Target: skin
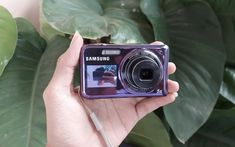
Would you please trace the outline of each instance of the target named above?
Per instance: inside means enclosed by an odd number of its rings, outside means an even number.
[[[104,75],[101,80],[98,81],[98,85],[102,85],[107,82],[107,83],[111,83],[111,84],[115,85],[115,80],[114,79],[115,75],[111,72],[107,72],[107,70],[104,74]]]
[[[83,40],[79,33],[75,33],[70,46],[66,52],[59,57],[54,74],[43,94],[44,101],[46,109],[47,125],[47,147],[82,147],[86,146],[93,147],[101,147],[105,146],[103,139],[97,131],[96,131],[85,110],[81,100],[83,99],[84,103],[96,114],[103,126],[104,131],[109,138],[113,146],[115,147],[119,146],[124,139],[139,120],[149,113],[158,108],[173,102],[177,96],[177,92],[179,89],[179,83],[168,79],[168,89],[169,93],[166,97],[136,98],[128,98],[108,99],[90,100],[84,99],[80,95],[74,88],[72,84],[73,78],[74,70],[78,63],[80,50],[83,44]],[[168,73],[171,74],[175,72],[176,66],[172,63],[168,63]],[[155,42],[152,44],[162,44],[159,42]]]

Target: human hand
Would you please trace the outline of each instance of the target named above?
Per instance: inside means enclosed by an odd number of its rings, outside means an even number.
[[[105,146],[104,142],[99,133],[97,132],[89,118],[82,104],[80,93],[75,92],[72,84],[75,66],[76,68],[79,58],[79,53],[83,43],[81,36],[76,32],[69,48],[69,49],[59,57],[54,74],[43,94],[44,101],[46,109],[47,125],[47,147],[82,147],[86,146],[91,147],[101,147]],[[127,98],[105,99],[93,100],[83,99],[87,106],[96,114],[103,126],[105,132],[109,138],[113,146],[115,147],[119,146],[124,139],[139,120],[149,113],[158,108],[174,101],[179,87],[179,83],[168,79],[168,95],[164,97],[138,98]],[[175,72],[176,68],[173,63],[168,63],[168,73],[171,74]],[[153,44],[157,44],[160,42],[156,42]]]
[[[115,76],[112,72],[108,71],[105,71],[101,79],[99,80],[98,81],[98,85],[103,85],[105,83],[110,83],[114,85],[115,85],[116,81],[115,80]]]

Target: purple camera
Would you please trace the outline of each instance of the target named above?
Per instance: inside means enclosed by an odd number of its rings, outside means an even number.
[[[165,96],[167,93],[167,82],[168,76],[167,69],[169,57],[169,51],[168,46],[164,45],[119,45],[97,44],[91,45],[84,45],[81,52],[80,64],[81,66],[81,95],[86,98],[90,99],[105,98],[139,97]]]

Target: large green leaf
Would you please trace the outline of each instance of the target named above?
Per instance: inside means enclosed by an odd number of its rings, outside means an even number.
[[[220,91],[221,95],[229,100],[235,104],[235,93],[234,89],[235,83],[235,37],[235,1],[233,0],[222,0],[224,1],[218,0],[207,0],[207,1],[213,9],[218,17],[222,28],[223,37],[227,53],[226,66],[224,76],[224,80]]]
[[[171,145],[169,137],[167,132],[163,124],[162,124],[160,119],[153,113],[151,113],[138,122],[137,124],[130,133],[125,140],[125,142],[134,146],[135,147],[171,147]]]
[[[68,46],[70,40],[58,37],[51,43],[50,43],[45,52],[45,42],[27,21],[23,19],[17,19],[17,23],[19,30],[18,41],[16,51],[0,80],[0,147],[45,147],[45,119],[44,106],[42,98],[42,93],[50,78],[53,72],[57,58]]]
[[[129,0],[127,1],[111,0],[51,0],[43,0],[43,12],[50,25],[57,30],[67,34],[73,34],[77,29],[84,38],[95,39],[111,35],[111,42],[116,43],[140,43],[149,42],[153,41],[153,33],[151,27],[148,22],[145,16],[141,12],[139,8],[139,0]]]
[[[234,16],[235,14],[235,1],[233,0],[205,0],[203,1],[207,1],[210,5],[215,11],[217,15],[222,16]],[[195,1],[197,0],[193,0]]]
[[[224,76],[224,80],[221,87],[220,91],[221,95],[229,100],[235,104],[235,67],[233,68],[226,67],[225,70]]]
[[[11,15],[6,9],[1,6],[0,7],[0,76],[2,75],[3,71],[11,58],[12,58],[13,55],[15,50],[17,38],[17,29],[15,20],[13,19]]]
[[[40,9],[40,33],[43,37],[44,38],[48,41],[49,41],[54,38],[54,37],[58,35],[63,36],[65,36],[65,34],[58,31],[51,27],[46,20],[46,19],[43,13],[42,12],[42,6]]]
[[[235,12],[232,16],[232,18],[230,15],[226,16],[219,16],[219,20],[220,20],[223,32],[223,36],[227,53],[226,68],[225,66],[224,76],[224,80],[222,85],[221,86],[220,94],[235,104],[235,93],[234,89],[235,83]],[[234,11],[235,9],[235,3],[234,6]]]
[[[235,145],[235,138],[234,140],[235,132],[235,108],[227,110],[215,110],[210,118],[190,140],[184,145],[178,142],[174,138],[173,141],[174,147],[234,147]]]
[[[226,66],[231,66],[235,67],[235,12],[232,17],[228,16],[218,16],[222,29],[223,37],[225,45],[225,46],[227,53]],[[235,9],[235,4],[234,6],[234,11]]]
[[[223,43],[221,28],[217,18],[209,5],[203,1],[186,2],[184,3],[180,0],[172,0],[162,1],[160,8],[160,2],[156,0],[142,0],[141,5],[141,9],[147,16],[152,23],[156,34],[161,33],[155,38],[163,41],[166,39],[169,43],[171,55],[171,59],[175,62],[177,69],[174,78],[179,82],[180,86],[179,96],[175,103],[164,107],[164,111],[166,118],[178,139],[182,142],[184,142],[190,138],[205,122],[208,118],[213,109],[219,95],[219,91],[222,80],[226,54]],[[165,20],[165,26],[161,23]],[[161,25],[157,25],[159,20]],[[162,35],[165,38],[161,38]]]
[[[0,140],[1,146],[6,147],[30,146],[32,138],[37,139],[38,143],[43,137],[40,132],[33,131],[36,127],[45,128],[40,124],[44,119],[40,113],[37,117],[41,120],[35,125],[33,125],[34,117],[34,112],[41,109],[35,107],[35,94],[36,92],[34,80],[38,80],[35,72],[37,68],[37,65],[44,50],[45,46],[44,41],[35,39],[38,34],[33,30],[29,31],[32,27],[29,23],[24,20],[19,18],[17,21],[18,29],[19,30],[18,39],[16,50],[14,56],[5,70],[4,74],[0,78],[0,136],[2,136]],[[32,38],[27,37],[31,35]],[[21,24],[24,23],[24,25]]]
[[[230,109],[234,107],[234,104],[230,101],[224,97],[220,95],[216,104],[214,108],[215,109],[219,109],[217,110],[223,109],[221,110]]]

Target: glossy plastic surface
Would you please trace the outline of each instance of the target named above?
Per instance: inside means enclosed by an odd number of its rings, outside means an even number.
[[[105,98],[115,98],[142,97],[165,96],[167,93],[167,82],[168,76],[167,69],[169,57],[169,51],[168,46],[164,45],[143,45],[145,44],[137,45],[117,45],[97,44],[92,45],[84,45],[81,52],[80,56],[81,86],[81,95],[86,98],[90,99]],[[134,90],[127,84],[128,80],[126,81],[123,80],[122,71],[123,64],[128,60],[132,60],[131,54],[132,55],[140,51],[145,53],[149,53],[158,58],[159,65],[159,69],[161,73],[161,77],[157,83],[152,87],[151,91],[145,91],[140,89]],[[147,54],[146,56],[151,56]]]

